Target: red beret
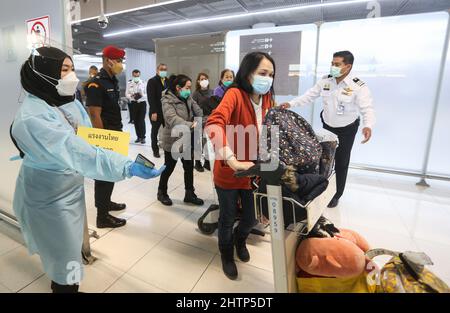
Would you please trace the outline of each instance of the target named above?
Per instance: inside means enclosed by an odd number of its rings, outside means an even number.
[[[113,60],[117,59],[121,59],[124,58],[125,54],[125,50],[119,48],[111,45],[106,47],[103,50],[103,56]]]

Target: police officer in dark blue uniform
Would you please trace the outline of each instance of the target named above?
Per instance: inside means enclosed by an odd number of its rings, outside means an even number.
[[[86,103],[88,107],[93,127],[117,131],[122,131],[122,126],[121,109],[119,104],[120,96],[120,91],[117,77],[123,70],[122,62],[125,55],[125,51],[113,46],[108,46],[103,49],[103,66],[98,75],[89,81],[86,90]],[[125,209],[126,205],[112,202],[111,197],[115,183],[104,181],[95,180],[95,205],[97,208],[97,228],[116,228],[126,225],[126,220],[114,217],[108,213],[111,211],[119,211]]]

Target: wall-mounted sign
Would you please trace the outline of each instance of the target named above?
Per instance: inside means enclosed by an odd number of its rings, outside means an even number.
[[[50,20],[49,16],[44,16],[37,18],[31,19],[26,21],[27,27],[27,36],[28,44],[30,48],[36,48],[50,43]]]

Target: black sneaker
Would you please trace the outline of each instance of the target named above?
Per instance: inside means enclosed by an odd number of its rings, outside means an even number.
[[[126,208],[126,204],[120,203],[111,202],[111,204],[109,208],[109,211],[120,211],[125,209]]]
[[[202,199],[198,198],[196,194],[192,191],[186,191],[185,197],[184,200],[185,203],[189,203],[200,206],[204,204],[204,202]]]
[[[147,143],[146,142],[145,138],[142,138],[140,142],[143,144]]]
[[[208,171],[211,171],[210,162],[209,160],[205,160],[203,167],[205,169]]]
[[[338,203],[339,203],[339,199],[337,198],[332,198],[332,199],[328,205],[328,208],[333,208],[337,207]]]
[[[157,198],[157,200],[161,202],[162,204],[167,206],[171,206],[173,203],[169,196],[168,197],[167,193],[158,193]]]
[[[232,254],[230,255],[232,256],[228,255],[221,254],[222,268],[225,275],[231,280],[236,280],[238,276],[238,273],[236,265]]]
[[[97,228],[116,228],[124,226],[126,224],[126,220],[112,216],[113,215],[107,214],[109,215],[102,216],[98,216],[97,219]]]
[[[160,154],[159,151],[154,151],[153,154],[155,158],[160,158]]]
[[[135,143],[139,143],[142,141],[140,140],[142,139],[138,138],[133,142]]]
[[[194,165],[195,170],[197,170],[199,172],[204,172],[204,169],[200,161],[195,161],[195,167]]]

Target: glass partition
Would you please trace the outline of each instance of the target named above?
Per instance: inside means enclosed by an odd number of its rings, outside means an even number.
[[[446,59],[446,64],[444,70],[444,78],[442,84],[441,94],[438,108],[430,157],[429,161],[428,172],[432,174],[445,175],[450,176],[450,101],[450,50],[449,48]]]
[[[416,171],[422,170],[429,128],[438,79],[448,19],[448,14],[444,12],[437,13],[326,23],[322,25],[319,43],[319,58],[318,71],[319,77],[328,73],[333,52],[341,50],[351,50],[355,56],[353,74],[365,82],[372,91],[377,119],[372,141],[361,146],[362,135],[358,134],[353,151],[352,163],[403,170]],[[449,110],[449,91],[443,85],[444,92],[441,103],[439,128],[436,132],[435,149],[442,149],[449,133],[450,128],[448,124]],[[435,152],[433,158],[434,163],[433,170],[449,172],[450,159]],[[319,123],[320,102],[314,116],[315,124]],[[447,86],[449,81],[449,74],[447,77]]]

